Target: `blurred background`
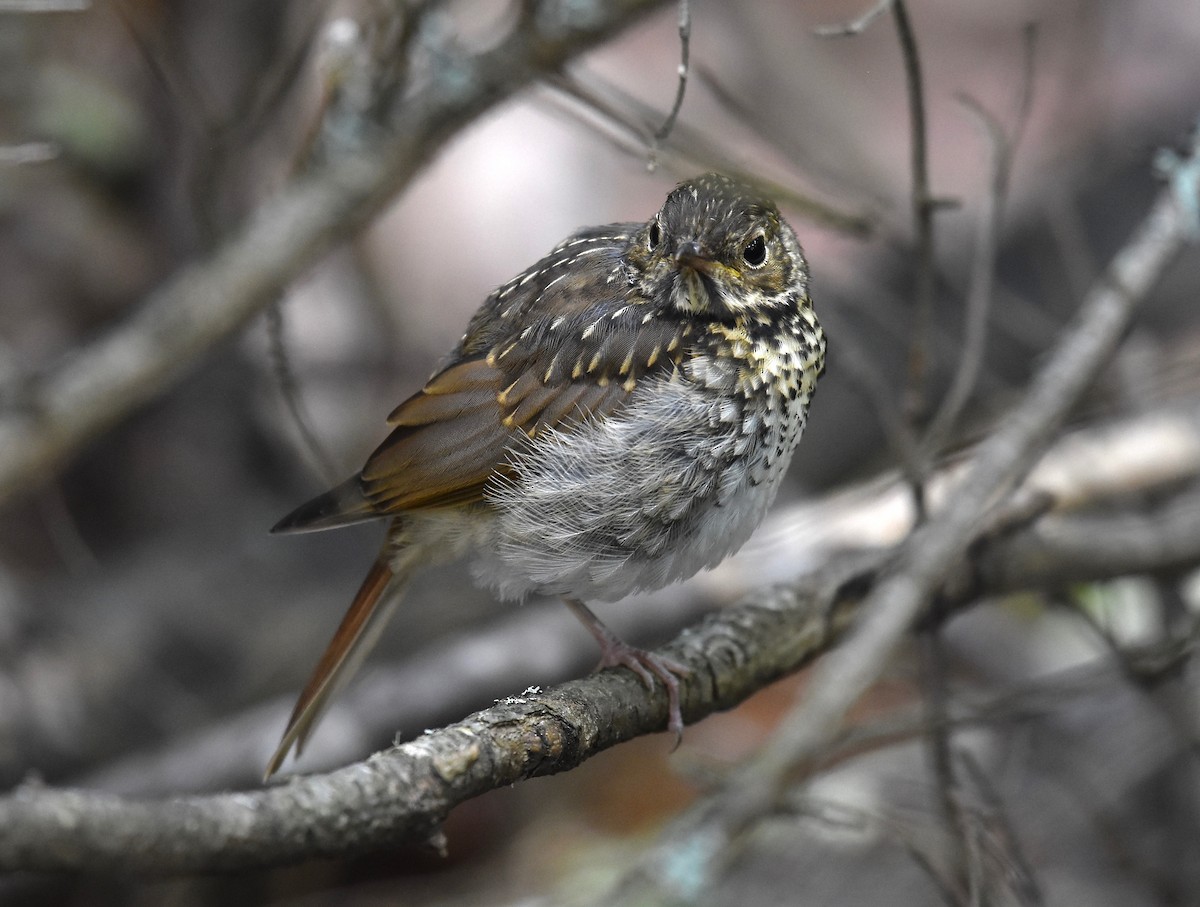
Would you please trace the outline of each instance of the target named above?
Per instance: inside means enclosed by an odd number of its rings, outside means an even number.
[[[428,376],[487,294],[581,225],[648,218],[674,183],[707,165],[736,169],[874,224],[866,240],[812,219],[782,199],[811,263],[815,304],[830,336],[829,366],[779,508],[895,467],[885,433],[846,357],[865,361],[901,412],[912,318],[909,118],[896,31],[886,15],[856,38],[818,39],[813,28],[860,15],[865,3],[693,0],[690,81],[677,128],[651,173],[644,145],[560,88],[538,86],[489,111],[451,142],[379,218],[291,285],[281,306],[287,361],[323,454],[313,455],[289,414],[264,318],[196,362],[183,382],[105,433],[51,478],[0,502],[0,789],[29,778],[147,795],[255,785],[300,687],[381,543],[377,525],[297,538],[266,534],[284,512],[356,469],[383,436],[385,415]],[[18,378],[51,366],[128,315],[153,288],[209,251],[293,176],[320,112],[322,41],[333,19],[377,16],[381,4],[268,0],[112,0],[64,12],[0,12],[0,407],[19,407]],[[1009,404],[1158,188],[1150,163],[1158,147],[1179,145],[1200,114],[1200,10],[1194,0],[965,3],[915,0],[909,5],[925,74],[932,192],[954,203],[938,215],[938,289],[928,380],[943,389],[961,348],[962,308],[988,176],[988,143],[957,95],[965,92],[1007,125],[1015,123],[1026,69],[1023,27],[1036,22],[1031,104],[1013,169],[984,371],[965,422],[976,431]],[[614,878],[660,824],[693,798],[714,769],[751,752],[792,704],[803,675],[688,730],[679,752],[664,735],[618,747],[571,773],[496,792],[464,805],[450,818],[448,859],[413,848],[256,874],[157,881],[25,878],[0,880],[0,902],[42,904],[562,904]],[[1195,762],[1153,697],[1112,670],[1080,692],[967,734],[1000,794],[1047,904],[1200,904],[1200,801]],[[555,603],[500,606],[451,567],[421,575],[358,685],[324,723],[298,770],[330,768],[514,694],[586,672],[595,658],[591,643]],[[942,829],[922,742],[917,738],[853,759],[818,778],[813,794],[847,811],[778,819],[757,836],[711,903],[928,904],[940,895],[913,852],[937,847]],[[1056,594],[978,608],[951,624],[946,637],[958,689],[994,690],[1095,658],[1100,644]],[[1147,385],[1185,405],[1200,385],[1195,255],[1159,289],[1090,405],[1092,414],[1137,412]],[[669,4],[569,67],[570,84],[639,122],[660,123],[675,94],[679,12]],[[647,629],[640,617],[656,608],[714,609],[755,587],[735,561],[714,579],[603,609],[603,617],[648,643],[668,639],[675,610]],[[1162,588],[1143,579],[1075,591],[1135,637],[1158,625]],[[467,48],[486,48],[510,27],[514,3],[450,2],[433,23]],[[903,658],[863,704],[859,721],[917,701],[915,667]],[[512,669],[513,621],[549,629]]]

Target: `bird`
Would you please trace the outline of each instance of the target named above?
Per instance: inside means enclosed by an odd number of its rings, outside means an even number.
[[[356,475],[284,516],[272,532],[317,531],[370,520],[388,520],[385,543],[301,694],[265,774],[270,779],[294,747],[298,756],[330,700],[355,671],[393,613],[413,572],[432,564],[469,557],[475,581],[507,601],[538,595],[558,595],[601,646],[600,668],[626,666],[652,689],[656,678],[668,692],[668,729],[681,736],[680,682],[689,675],[685,664],[626,644],[585,602],[612,602],[638,591],[656,590],[717,564],[744,544],[773,501],[806,423],[810,402],[825,365],[826,339],[809,298],[809,268],[796,234],[772,201],[750,184],[715,172],[680,182],[648,221],[582,228],[486,298],[443,365],[387,417],[391,431]]]

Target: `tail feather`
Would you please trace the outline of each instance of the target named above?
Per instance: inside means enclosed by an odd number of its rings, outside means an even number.
[[[317,531],[383,517],[366,498],[362,490],[360,478],[356,475],[327,492],[303,504],[281,519],[272,529],[272,533],[290,533]]]
[[[388,552],[386,548],[370,570],[298,700],[279,744],[267,765],[264,780],[276,773],[293,745],[298,756],[332,698],[351,678],[376,642],[399,602],[408,571],[401,571],[404,575],[397,577],[388,563]]]

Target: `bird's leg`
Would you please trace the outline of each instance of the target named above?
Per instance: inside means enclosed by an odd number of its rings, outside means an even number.
[[[601,648],[601,660],[596,670],[623,665],[637,675],[648,689],[653,689],[653,678],[658,677],[668,692],[669,715],[668,730],[675,734],[677,743],[682,738],[683,726],[680,703],[679,678],[689,676],[692,672],[687,666],[673,659],[632,646],[620,638],[597,617],[582,601],[564,596],[562,600],[595,639]]]

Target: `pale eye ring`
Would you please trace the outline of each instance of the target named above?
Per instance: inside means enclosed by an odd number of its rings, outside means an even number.
[[[767,252],[765,237],[761,233],[756,235],[747,243],[742,252],[742,257],[746,264],[752,267],[759,267],[765,263]]]
[[[661,227],[656,219],[650,226],[647,239],[648,250],[653,251],[658,247],[661,241]]]

